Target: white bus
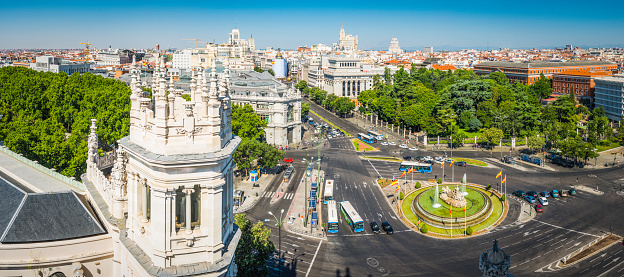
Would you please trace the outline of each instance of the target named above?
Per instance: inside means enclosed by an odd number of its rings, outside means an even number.
[[[411,168],[420,173],[431,173],[432,169],[432,164],[427,163],[413,162],[409,161],[405,161],[400,164],[400,166],[399,170],[402,171],[407,171]]]
[[[327,212],[328,210],[328,222],[327,229],[328,233],[337,233],[339,229],[338,218],[338,214],[336,206],[336,202],[332,200],[328,201],[327,200],[328,207]]]
[[[343,201],[341,202],[340,203],[341,207],[341,211],[347,222],[351,228],[355,233],[364,231],[364,224],[363,220],[356,211],[353,207],[349,201]]]
[[[333,200],[334,182],[333,180],[326,180],[326,183],[324,189],[324,194],[323,199],[325,205],[326,203],[327,205],[328,201]]]
[[[373,131],[368,131],[368,135],[369,135],[373,137],[377,139],[375,140],[383,140],[383,135],[382,135],[377,132]]]

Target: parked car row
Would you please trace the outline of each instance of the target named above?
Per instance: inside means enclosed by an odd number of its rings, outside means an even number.
[[[549,202],[547,198],[551,197],[553,198],[566,197],[569,195],[576,195],[576,189],[562,190],[559,191],[554,189],[549,192],[547,191],[538,192],[534,191],[525,192],[521,190],[516,190],[511,194],[517,197],[522,198],[531,204],[537,204],[535,208],[537,212],[543,212],[543,206],[547,206]]]

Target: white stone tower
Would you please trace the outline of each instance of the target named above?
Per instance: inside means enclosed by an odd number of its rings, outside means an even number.
[[[152,87],[153,98],[148,98],[137,84],[131,84],[130,136],[119,140],[119,151],[126,154],[126,164],[124,173],[127,177],[127,204],[126,235],[129,242],[125,242],[120,259],[120,272],[116,272],[114,276],[153,275],[160,271],[180,272],[181,268],[189,271],[187,275],[206,276],[230,276],[235,274],[234,253],[240,234],[233,226],[233,165],[232,154],[240,144],[240,138],[232,136],[228,67],[223,74],[217,76],[214,62],[210,79],[210,87],[207,86],[203,68],[199,68],[199,74],[193,76],[191,102],[182,98],[182,91],[166,85],[166,74],[161,62],[161,67],[156,70]]]

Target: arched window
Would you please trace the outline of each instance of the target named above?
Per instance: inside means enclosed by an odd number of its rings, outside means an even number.
[[[66,275],[64,273],[60,272],[56,272],[52,274],[48,277],[66,277]]]

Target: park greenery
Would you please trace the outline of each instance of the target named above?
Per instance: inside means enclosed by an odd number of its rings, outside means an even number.
[[[264,129],[268,123],[260,118],[249,104],[241,105],[236,104],[232,106],[232,126],[233,134],[239,136],[242,140],[239,146],[233,155],[234,162],[236,163],[239,170],[243,170],[247,174],[250,169],[255,167],[264,168],[275,167],[284,156],[284,152],[266,143],[264,139],[265,137]]]
[[[129,134],[130,88],[123,82],[88,73],[68,75],[63,73],[38,72],[30,69],[17,67],[5,67],[0,69],[0,138],[9,149],[52,169],[68,177],[78,177],[86,171],[87,147],[87,138],[92,117],[97,119],[98,135],[101,149],[105,151],[112,150],[117,140]]]
[[[241,237],[235,252],[235,262],[238,267],[238,276],[268,276],[268,269],[266,261],[275,249],[275,245],[269,240],[270,236],[270,230],[265,227],[262,222],[258,221],[254,226],[251,221],[246,218],[246,214],[237,214],[235,217],[235,223],[241,231]]]
[[[599,107],[592,110],[576,102],[574,94],[561,96],[548,105],[542,105],[541,99],[549,98],[552,92],[551,80],[542,75],[535,83],[528,85],[517,82],[510,82],[503,72],[496,72],[480,77],[470,70],[443,71],[423,68],[410,71],[400,68],[393,76],[388,69],[383,76],[377,75],[373,77],[373,89],[362,91],[358,96],[359,112],[363,114],[373,114],[387,123],[406,128],[415,132],[422,131],[431,136],[452,137],[452,145],[456,147],[461,146],[467,138],[478,135],[480,143],[487,147],[496,147],[503,140],[514,138],[527,138],[529,148],[535,150],[559,150],[562,156],[576,160],[586,160],[595,156],[595,148],[617,143],[624,146],[624,127],[612,129],[603,108]],[[295,86],[313,101],[341,114],[351,111],[350,107],[342,107],[343,103],[335,96],[301,81]],[[444,140],[450,144],[450,140]]]

